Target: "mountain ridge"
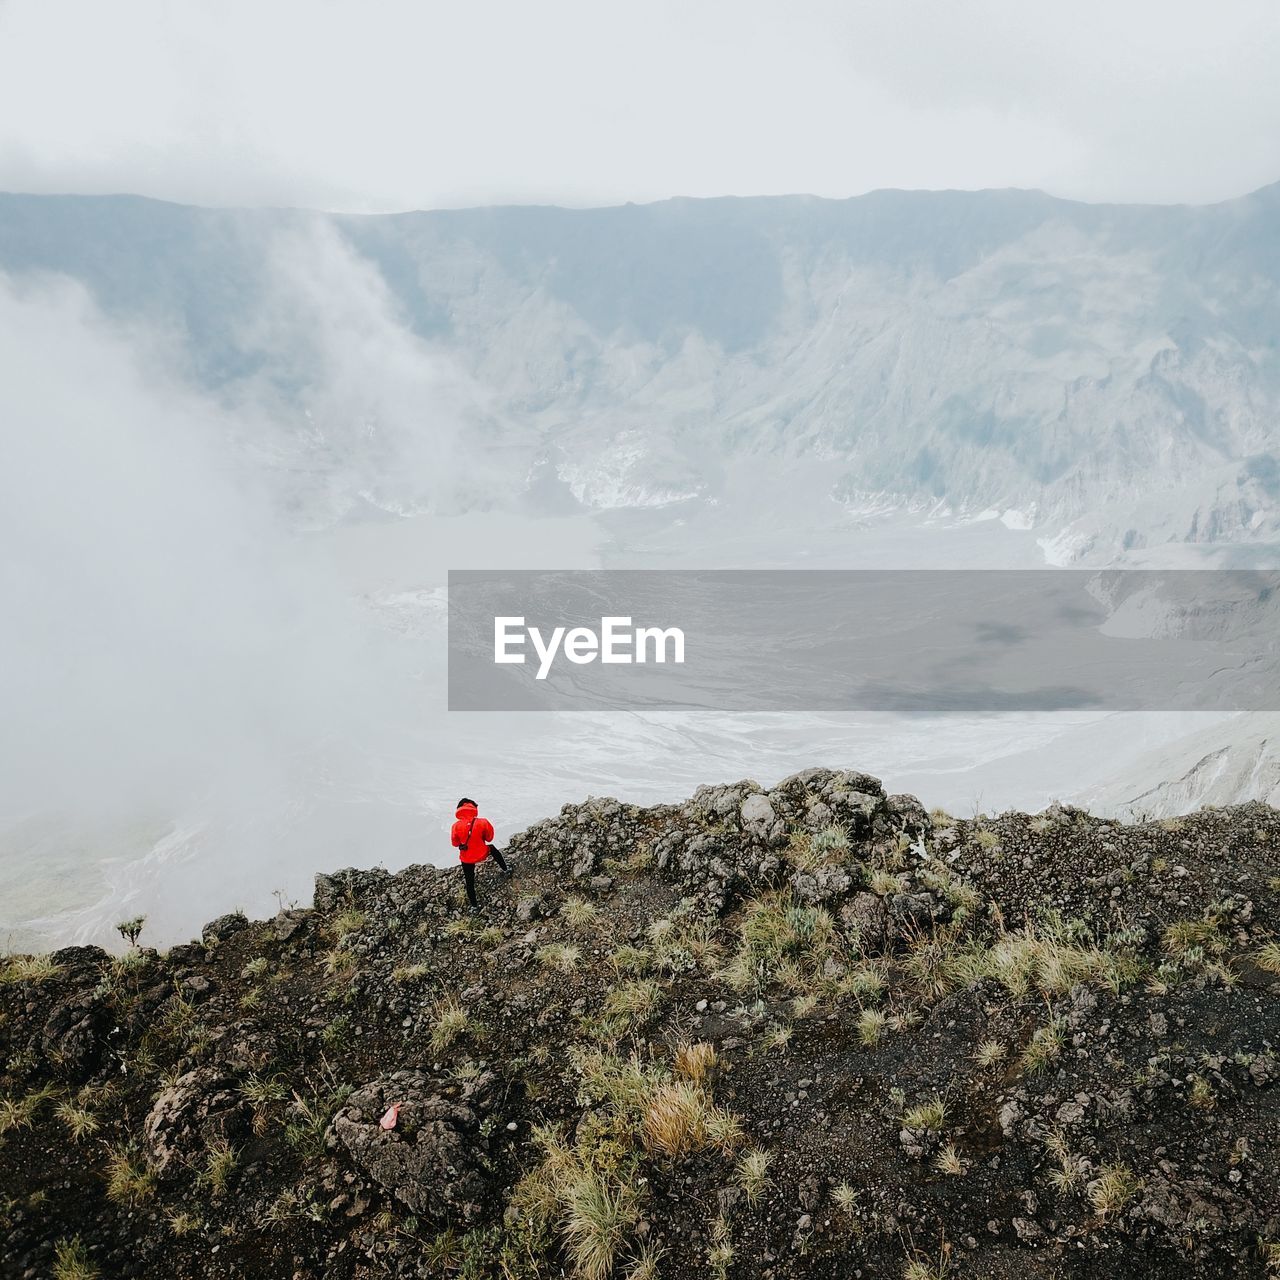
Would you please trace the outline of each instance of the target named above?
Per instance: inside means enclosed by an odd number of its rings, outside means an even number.
[[[317,877],[312,908],[285,902],[272,920],[219,916],[193,941],[159,953],[139,942],[146,921],[122,921],[123,955],[71,946],[46,957],[10,957],[0,969],[0,1263],[16,1276],[212,1276],[549,1278],[571,1268],[593,1279],[843,1280],[848,1274],[1028,1278],[1267,1276],[1280,1253],[1276,1155],[1280,949],[1278,942],[1280,812],[1257,803],[1156,823],[1115,823],[1060,804],[1039,814],[955,819],[854,770],[808,769],[765,791],[752,781],[702,787],[686,802],[640,808],[604,796],[568,806],[509,840],[510,881],[480,868],[481,916],[465,914],[456,870],[351,868]]]
[[[804,191],[747,194],[729,193],[707,196],[672,195],[649,200],[577,205],[543,201],[495,201],[486,203],[357,212],[306,205],[196,203],[124,190],[110,192],[58,191],[28,191],[0,188],[0,198],[103,200],[128,200],[216,212],[289,212],[317,214],[328,217],[393,218],[432,213],[463,213],[494,209],[558,209],[568,212],[656,206],[665,204],[795,200],[839,204],[882,195],[942,196],[1008,193],[1038,197],[1060,203],[1099,208],[1170,209],[1211,209],[1261,197],[1280,199],[1280,178],[1237,194],[1210,201],[1132,201],[1094,200],[1057,194],[1040,187],[997,186],[975,187],[877,187],[846,196],[826,196]]]
[[[412,366],[443,360],[467,389],[442,411],[464,425],[461,459],[497,468],[502,490],[536,503],[535,471],[549,466],[581,509],[716,503],[748,510],[759,500],[761,467],[798,476],[807,460],[823,459],[830,481],[818,505],[860,511],[869,495],[975,514],[990,508],[1023,512],[1066,559],[1103,562],[1168,543],[1280,543],[1277,425],[1280,417],[1280,185],[1212,206],[1087,205],[1032,191],[876,192],[835,202],[815,197],[730,197],[587,209],[515,206],[370,215],[203,209],[136,198],[0,196],[0,268],[19,282],[63,273],[81,282],[114,322],[147,321],[176,340],[194,377],[215,395],[270,399],[274,483],[288,487],[306,469],[350,505],[360,492],[388,510],[448,510],[422,441],[441,412]],[[317,406],[329,329],[348,342],[369,327],[375,306],[386,338],[403,349],[390,375],[409,382],[401,397],[353,369],[336,407]],[[285,505],[315,500],[292,492]]]

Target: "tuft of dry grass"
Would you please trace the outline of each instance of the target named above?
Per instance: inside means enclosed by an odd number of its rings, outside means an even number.
[[[742,1123],[738,1116],[726,1109],[718,1106],[713,1106],[709,1110],[706,1122],[707,1136],[712,1145],[727,1154],[737,1149],[746,1140]]]
[[[346,938],[362,930],[367,924],[368,918],[365,912],[351,906],[332,919],[332,926],[336,939],[340,943]]]
[[[570,1254],[577,1272],[586,1280],[606,1280],[611,1274],[627,1234],[639,1220],[639,1211],[634,1191],[627,1183],[611,1181],[592,1170],[583,1170],[568,1179],[563,1189],[564,1202],[563,1229]]]
[[[1059,1168],[1050,1172],[1049,1181],[1060,1194],[1072,1194],[1084,1180],[1084,1174],[1088,1167],[1087,1163],[1071,1150],[1067,1134],[1061,1127],[1055,1126],[1048,1131],[1044,1138],[1044,1143],[1047,1150],[1059,1162]]]
[[[438,1007],[431,1034],[431,1044],[434,1052],[441,1053],[450,1046],[463,1035],[475,1031],[477,1027],[466,1010],[454,1001],[447,1001]]]
[[[53,1280],[96,1280],[100,1275],[99,1269],[90,1259],[87,1248],[78,1235],[67,1239],[59,1240],[55,1245],[52,1274]]]
[[[107,1182],[106,1196],[115,1203],[137,1205],[151,1197],[155,1188],[155,1178],[142,1159],[134,1150],[128,1147],[116,1147],[109,1152],[106,1168]]]
[[[539,963],[548,968],[552,968],[562,973],[570,973],[576,969],[581,959],[581,949],[575,945],[560,943],[550,943],[540,948],[536,954]]]
[[[630,1280],[655,1280],[660,1252],[634,1239],[643,1188],[641,1153],[670,1157],[719,1147],[727,1156],[744,1141],[739,1118],[717,1105],[700,1080],[672,1078],[659,1064],[636,1057],[624,1058],[597,1047],[578,1046],[569,1055],[581,1079],[578,1101],[588,1109],[569,1140],[558,1126],[544,1125],[533,1128],[532,1141],[542,1152],[541,1162],[525,1174],[512,1193],[509,1204],[532,1239],[547,1239],[557,1231],[575,1274],[597,1280],[620,1273]],[[710,1046],[682,1045],[684,1070],[706,1076],[715,1055]]]
[[[844,861],[849,855],[851,844],[848,833],[841,827],[832,825],[816,833],[797,831],[790,836],[787,852],[792,865],[801,871],[812,871],[827,865]]]
[[[756,1148],[743,1154],[738,1164],[736,1179],[751,1206],[756,1206],[768,1182],[768,1170],[773,1158],[772,1153]]]
[[[357,962],[354,953],[342,946],[337,946],[324,953],[322,958],[326,976],[333,978],[339,978],[350,974],[357,968]]]
[[[1165,951],[1173,957],[1184,957],[1193,952],[1208,956],[1220,956],[1228,949],[1229,941],[1216,918],[1175,921],[1163,929],[1162,942]]]
[[[633,1022],[642,1023],[650,1018],[657,1010],[660,1000],[660,990],[656,982],[646,979],[638,979],[611,989],[606,995],[604,1003],[605,1016],[621,1017]]]
[[[677,1073],[687,1079],[696,1083],[703,1083],[714,1071],[718,1062],[718,1056],[714,1045],[706,1042],[686,1043],[679,1045],[675,1053],[674,1066]]]
[[[949,1248],[944,1248],[936,1258],[919,1253],[905,1261],[902,1274],[904,1280],[944,1280],[950,1270],[950,1257]]]
[[[664,1083],[665,1077],[656,1066],[634,1057],[624,1059],[596,1050],[574,1052],[573,1064],[582,1078],[579,1099],[587,1106],[603,1102],[617,1110],[635,1113],[642,1112],[655,1091]]]
[[[858,1020],[858,1034],[860,1042],[864,1047],[871,1048],[878,1044],[883,1037],[888,1020],[886,1014],[879,1009],[867,1008],[862,1011]]]
[[[856,1215],[859,1202],[859,1193],[848,1181],[842,1181],[832,1189],[832,1198],[838,1209],[845,1217],[851,1219]]]
[[[642,976],[652,967],[653,957],[647,949],[635,947],[629,944],[625,944],[615,949],[610,956],[610,961],[617,973]]]
[[[711,1243],[708,1249],[708,1262],[715,1280],[727,1280],[728,1272],[736,1257],[736,1252],[732,1243],[730,1225],[722,1214],[715,1219],[711,1226]]]
[[[1007,1046],[1001,1042],[993,1039],[989,1039],[980,1043],[976,1048],[972,1056],[975,1063],[980,1069],[989,1069],[1005,1059],[1007,1055]]]
[[[226,1192],[231,1176],[238,1164],[238,1152],[224,1139],[219,1139],[209,1144],[204,1167],[199,1180],[210,1189],[213,1196],[220,1197]]]
[[[1020,1062],[1023,1069],[1033,1075],[1042,1073],[1058,1060],[1065,1042],[1065,1033],[1060,1019],[1055,1019],[1043,1027],[1039,1028],[1034,1032],[1031,1040],[1023,1052]]]
[[[201,1229],[203,1225],[201,1220],[188,1212],[175,1210],[169,1212],[166,1216],[167,1223],[172,1234],[176,1237],[181,1237]]]
[[[264,1108],[274,1103],[282,1103],[288,1099],[289,1093],[283,1078],[278,1075],[268,1078],[264,1078],[252,1073],[239,1087],[240,1095],[255,1108]]]
[[[1086,1189],[1087,1198],[1100,1218],[1111,1217],[1123,1210],[1133,1199],[1140,1187],[1140,1183],[1129,1168],[1121,1163],[1103,1166],[1096,1178],[1089,1183]]]
[[[901,877],[885,870],[880,869],[873,872],[869,880],[869,887],[871,891],[881,897],[888,896],[901,892],[904,887],[904,882]]]
[[[1212,1086],[1206,1077],[1196,1074],[1193,1079],[1191,1088],[1188,1095],[1189,1104],[1198,1109],[1208,1111],[1214,1109],[1217,1103],[1217,1098]]]
[[[762,894],[748,902],[738,925],[738,945],[732,958],[720,969],[719,976],[735,991],[761,990],[776,981],[798,993],[811,991],[821,985],[824,966],[833,953],[838,940],[833,918],[828,910],[798,903],[789,891],[773,890]]]
[[[45,1084],[38,1089],[28,1093],[20,1099],[6,1098],[0,1099],[0,1137],[10,1130],[31,1127],[42,1105],[57,1095],[57,1089],[52,1084]]]
[[[68,1100],[63,1100],[55,1109],[55,1114],[66,1127],[73,1141],[78,1142],[98,1131],[101,1126],[99,1119],[92,1111],[85,1107],[77,1105]]]
[[[341,1084],[332,1087],[327,1091],[314,1091],[309,1101],[294,1090],[290,1113],[292,1117],[285,1125],[285,1142],[297,1151],[305,1161],[323,1155],[327,1127],[334,1114],[346,1101],[352,1091],[351,1085]]]
[[[863,1002],[871,1002],[880,998],[887,986],[887,979],[883,971],[874,964],[864,963],[848,974],[840,981],[840,990],[853,996]]]
[[[817,995],[811,992],[794,997],[791,1003],[792,1015],[798,1019],[810,1016],[819,1007],[819,999]]]
[[[570,897],[565,902],[560,913],[567,923],[574,928],[582,928],[590,924],[598,914],[598,909],[596,905],[581,897]]]
[[[783,1051],[788,1047],[793,1036],[793,1029],[790,1025],[782,1024],[773,1024],[763,1038],[763,1044],[766,1050]]]
[[[679,1156],[703,1149],[710,1144],[707,1128],[707,1114],[711,1104],[704,1090],[688,1081],[664,1085],[658,1089],[645,1110],[643,1121],[643,1142],[648,1149],[670,1157]]]
[[[62,971],[60,966],[52,961],[48,955],[37,955],[33,956],[12,956],[0,971],[0,983],[32,982],[37,983],[48,981],[58,977]]]
[[[931,1097],[905,1110],[902,1116],[902,1124],[909,1129],[929,1131],[938,1131],[944,1128],[948,1113],[947,1103],[941,1095],[936,1094]]]
[[[624,1274],[624,1280],[660,1280],[659,1265],[665,1251],[660,1246],[645,1244],[638,1251]]]

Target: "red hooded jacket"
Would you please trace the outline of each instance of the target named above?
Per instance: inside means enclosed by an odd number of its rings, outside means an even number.
[[[451,842],[459,851],[460,860],[465,863],[478,863],[487,858],[489,851],[488,845],[494,836],[494,829],[489,820],[478,816],[478,809],[473,803],[457,808],[456,819],[451,829]]]

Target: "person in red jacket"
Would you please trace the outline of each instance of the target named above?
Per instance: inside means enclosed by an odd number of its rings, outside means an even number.
[[[494,828],[489,820],[480,816],[476,802],[465,797],[458,801],[455,818],[451,831],[451,843],[458,849],[469,903],[472,911],[479,910],[475,889],[475,866],[492,855],[499,866],[503,875],[509,875],[510,871],[500,851],[490,843],[494,836]]]

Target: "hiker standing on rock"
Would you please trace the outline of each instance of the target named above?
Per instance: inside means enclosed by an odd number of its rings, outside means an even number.
[[[505,877],[511,873],[500,850],[490,844],[494,836],[494,828],[489,820],[479,815],[477,802],[464,797],[458,801],[455,818],[451,831],[451,842],[458,850],[465,882],[467,898],[472,912],[479,910],[475,889],[475,866],[492,854]]]

